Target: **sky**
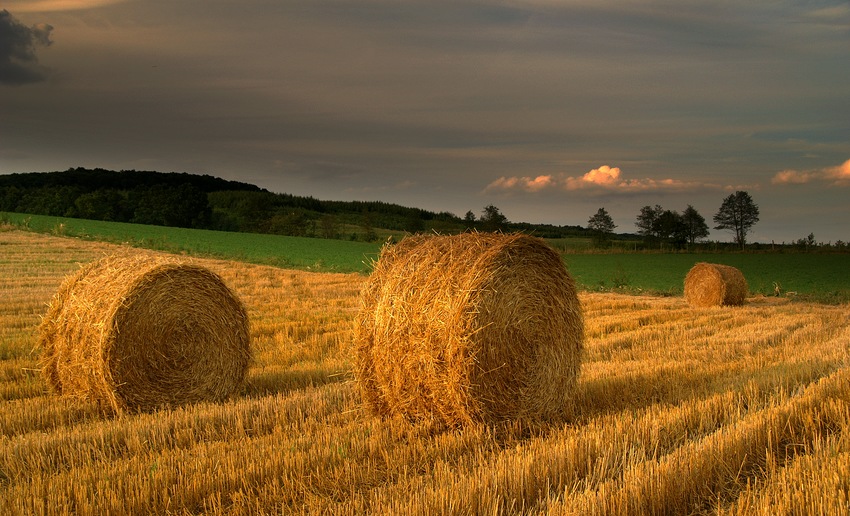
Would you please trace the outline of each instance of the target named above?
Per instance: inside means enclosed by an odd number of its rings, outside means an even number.
[[[760,208],[760,219],[747,238],[754,242],[791,242],[813,233],[818,242],[850,241],[850,5],[849,1],[533,0],[241,0],[5,0],[0,3],[0,173],[54,171],[77,167],[207,174],[252,183],[272,191],[332,200],[376,200],[463,215],[494,204],[510,221],[584,226],[601,206],[611,214],[619,232],[632,232],[641,207],[651,205],[681,211],[691,204],[710,224],[726,195],[746,190]],[[709,240],[732,241],[732,232],[712,229]]]

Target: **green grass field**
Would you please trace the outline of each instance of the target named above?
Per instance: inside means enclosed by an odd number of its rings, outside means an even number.
[[[325,272],[368,272],[370,261],[377,258],[381,244],[336,240],[261,234],[226,232],[134,224],[0,212],[0,221],[15,225],[35,232],[117,243],[127,243],[133,246],[181,254],[239,260],[245,262],[297,269]]]
[[[684,253],[580,253],[565,253],[564,258],[579,287],[586,290],[679,295],[683,292],[683,280],[688,270],[697,262],[704,261],[735,266],[743,272],[753,294],[780,295],[832,304],[850,302],[850,254],[802,253],[716,253],[706,254]],[[377,258],[381,244],[347,241],[188,229],[7,213],[0,213],[0,221],[38,232],[119,243],[128,243],[134,246],[190,255],[223,258],[287,268],[325,272],[369,272],[369,262]],[[574,247],[562,239],[552,244],[558,249],[582,249],[586,239],[578,239]]]
[[[565,254],[565,261],[578,284],[587,289],[604,291],[615,290],[638,293],[643,292],[672,295],[681,295],[683,291],[683,280],[688,271],[695,263],[703,261],[734,266],[741,270],[748,282],[751,293],[769,296],[778,294],[812,301],[839,303],[850,301],[850,254],[780,253],[718,253],[714,254],[676,253],[630,253],[626,254]]]

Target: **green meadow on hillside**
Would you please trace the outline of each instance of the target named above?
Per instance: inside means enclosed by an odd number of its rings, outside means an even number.
[[[36,232],[114,243],[126,243],[132,246],[180,254],[220,258],[295,269],[328,272],[366,272],[371,259],[377,258],[381,244],[326,239],[192,229],[23,214],[0,212],[0,220]]]

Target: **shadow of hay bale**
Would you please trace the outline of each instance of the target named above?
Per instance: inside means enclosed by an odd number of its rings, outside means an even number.
[[[292,391],[301,390],[310,387],[318,387],[329,384],[346,382],[351,380],[350,372],[330,372],[319,367],[299,370],[288,369],[270,372],[252,372],[247,379],[244,390],[247,396],[256,397],[277,394],[285,394]]]
[[[701,386],[717,378],[714,372],[698,372],[688,371],[686,375],[679,373],[676,368],[671,368],[671,372],[663,375],[657,371],[599,378],[589,381],[581,381],[575,392],[576,420],[585,421],[607,414],[615,414],[627,411],[640,411],[656,404],[676,405],[705,395]]]
[[[571,410],[571,397],[579,372],[584,336],[584,325],[575,286],[558,253],[540,239],[524,235],[470,233],[453,236],[415,236],[385,247],[361,294],[362,307],[355,322],[355,374],[364,400],[380,416],[402,415],[412,420],[434,419],[450,426],[477,422],[492,423],[509,420],[554,421],[565,419]]]
[[[143,411],[201,401],[222,401],[242,385],[251,357],[247,314],[241,302],[216,274],[202,267],[147,253],[119,253],[89,264],[65,280],[54,297],[40,328],[39,345],[42,350],[42,370],[51,389],[58,394],[97,402],[114,411]]]

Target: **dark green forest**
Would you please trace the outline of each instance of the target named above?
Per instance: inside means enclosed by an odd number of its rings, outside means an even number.
[[[521,231],[547,238],[587,236],[587,230],[579,226],[540,225],[510,222],[493,206],[487,206],[478,218],[470,211],[462,218],[447,212],[439,213],[377,201],[329,201],[283,193],[274,193],[251,184],[226,180],[207,175],[128,170],[114,171],[99,169],[74,168],[61,172],[25,173],[0,175],[0,211],[178,227],[342,239],[377,240],[377,229],[399,232],[437,231],[443,233],[454,233],[472,229],[485,230]]]

